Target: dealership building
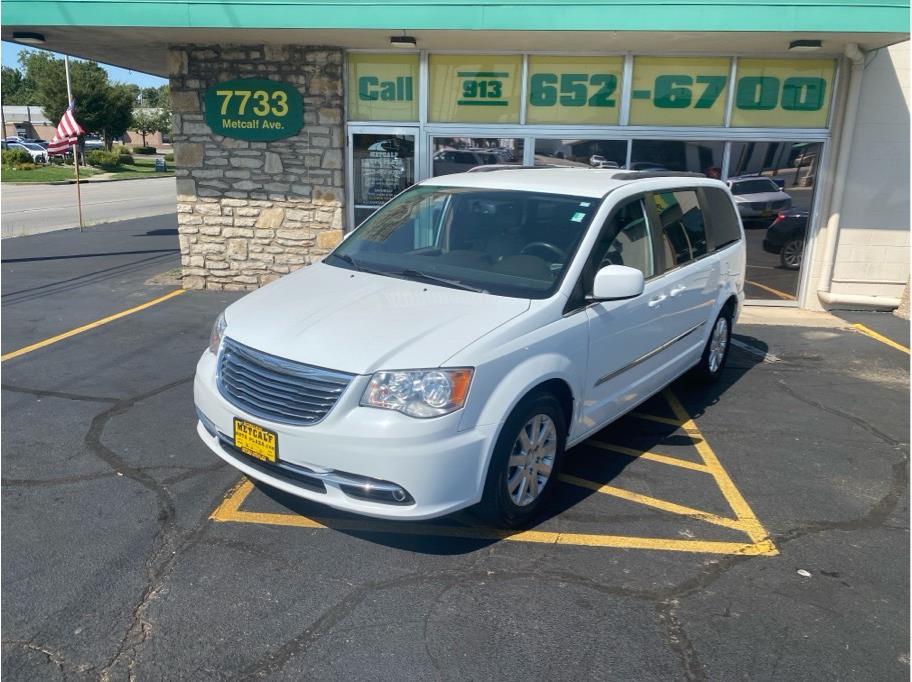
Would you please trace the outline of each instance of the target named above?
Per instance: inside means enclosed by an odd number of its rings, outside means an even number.
[[[691,171],[732,181],[746,222],[748,299],[764,303],[817,309],[832,307],[896,308],[909,279],[909,4],[900,0],[816,0],[802,3],[717,0],[618,1],[486,0],[364,2],[356,0],[226,0],[3,0],[2,38],[165,77],[171,86],[180,248],[186,288],[252,289],[324,256],[343,236],[399,191],[422,179],[491,164]],[[788,221],[792,230],[788,243],[766,244],[771,224]]]

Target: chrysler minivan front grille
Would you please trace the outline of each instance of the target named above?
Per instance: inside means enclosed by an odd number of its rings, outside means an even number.
[[[353,375],[286,360],[251,348],[225,337],[219,357],[217,383],[220,392],[228,401],[251,415],[275,422],[303,426],[316,424],[328,414],[354,377]]]

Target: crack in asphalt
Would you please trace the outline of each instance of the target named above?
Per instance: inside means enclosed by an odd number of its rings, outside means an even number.
[[[103,396],[96,396],[30,388],[8,384],[1,384],[0,390],[31,395],[39,397],[49,397],[77,401],[118,403],[122,398]]]

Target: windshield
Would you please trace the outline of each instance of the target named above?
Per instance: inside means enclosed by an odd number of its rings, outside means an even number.
[[[753,180],[739,181],[732,184],[732,193],[737,195],[765,193],[772,192],[779,192],[780,188],[773,181],[766,179],[757,179]]]
[[[22,145],[28,149],[40,151],[44,151],[43,150],[40,146],[40,145],[33,143],[21,143]]]
[[[498,295],[525,298],[547,298],[555,292],[599,204],[598,199],[511,190],[496,190],[434,186],[417,186],[401,194],[377,211],[327,257],[326,263],[335,266]]]

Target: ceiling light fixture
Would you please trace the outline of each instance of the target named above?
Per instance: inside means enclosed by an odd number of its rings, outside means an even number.
[[[13,40],[19,42],[32,45],[40,45],[45,43],[45,37],[43,34],[31,32],[13,32],[12,37]]]
[[[413,48],[417,46],[417,39],[411,36],[403,35],[401,36],[394,36],[390,37],[390,44],[394,47]]]
[[[789,50],[798,51],[811,51],[820,49],[822,46],[822,40],[813,40],[803,39],[801,40],[794,40],[789,43]]]

